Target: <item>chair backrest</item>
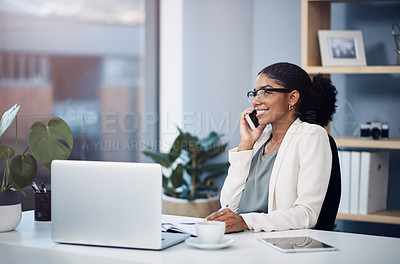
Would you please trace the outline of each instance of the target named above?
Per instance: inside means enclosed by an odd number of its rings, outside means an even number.
[[[327,191],[321,210],[317,223],[314,229],[332,231],[333,229],[339,205],[341,193],[341,177],[339,161],[338,152],[337,147],[335,141],[332,136],[328,135],[332,154],[332,167],[331,172],[330,179]]]

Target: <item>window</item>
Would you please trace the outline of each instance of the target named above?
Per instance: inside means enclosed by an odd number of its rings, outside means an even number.
[[[149,27],[146,16],[156,17],[157,1],[132,0],[19,0],[17,1],[0,1],[0,112],[2,113],[16,103],[22,106],[18,118],[19,144],[26,145],[27,137],[31,124],[38,120],[46,122],[51,116],[59,116],[69,124],[73,132],[74,144],[71,159],[129,161],[143,161],[141,153],[149,142],[156,142],[158,123],[145,124],[146,118],[150,113],[157,121],[158,89],[146,87],[145,73],[150,74],[158,72],[156,62],[145,63],[147,54],[154,51],[147,47],[157,47],[146,42],[147,35],[157,35],[156,27]],[[2,143],[13,144],[16,130],[11,127],[2,137]],[[155,74],[150,79],[158,78]],[[45,170],[46,177],[50,174]]]

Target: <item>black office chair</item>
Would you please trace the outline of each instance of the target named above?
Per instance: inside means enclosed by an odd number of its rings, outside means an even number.
[[[332,166],[330,178],[328,187],[327,191],[321,210],[318,220],[314,229],[321,230],[332,231],[333,229],[339,205],[341,193],[341,177],[339,161],[337,147],[335,141],[332,136],[328,135],[330,143],[332,155]]]

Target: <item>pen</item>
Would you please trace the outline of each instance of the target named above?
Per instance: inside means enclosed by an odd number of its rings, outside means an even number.
[[[41,183],[41,186],[44,193],[48,192],[47,191],[47,190],[44,183]]]
[[[40,192],[40,190],[34,181],[32,183],[32,187],[35,192]]]
[[[34,192],[38,192],[36,188],[32,185],[33,186],[31,186]]]
[[[193,222],[178,222],[180,223],[176,223],[179,225],[194,225],[197,223]],[[175,225],[174,223],[170,223],[166,222],[161,224],[164,225],[169,225],[173,226]]]

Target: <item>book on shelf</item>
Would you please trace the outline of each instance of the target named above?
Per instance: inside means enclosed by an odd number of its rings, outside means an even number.
[[[359,204],[360,172],[360,165],[361,153],[358,151],[351,151],[351,159],[350,163],[351,168],[350,177],[350,210],[349,210],[351,214],[358,214],[359,212]]]
[[[344,213],[349,213],[350,211],[350,187],[351,181],[350,183],[351,165],[351,155],[350,151],[339,151],[339,159],[341,171],[342,185],[341,198],[339,206],[339,212]]]
[[[388,182],[389,160],[389,151],[367,152],[361,152],[360,182],[359,203],[359,214],[367,214],[386,209]]]
[[[386,209],[387,192],[388,184],[389,158],[389,151],[343,151],[339,151],[339,159],[341,171],[342,183],[342,188],[341,199],[338,212],[348,214],[367,214]]]

